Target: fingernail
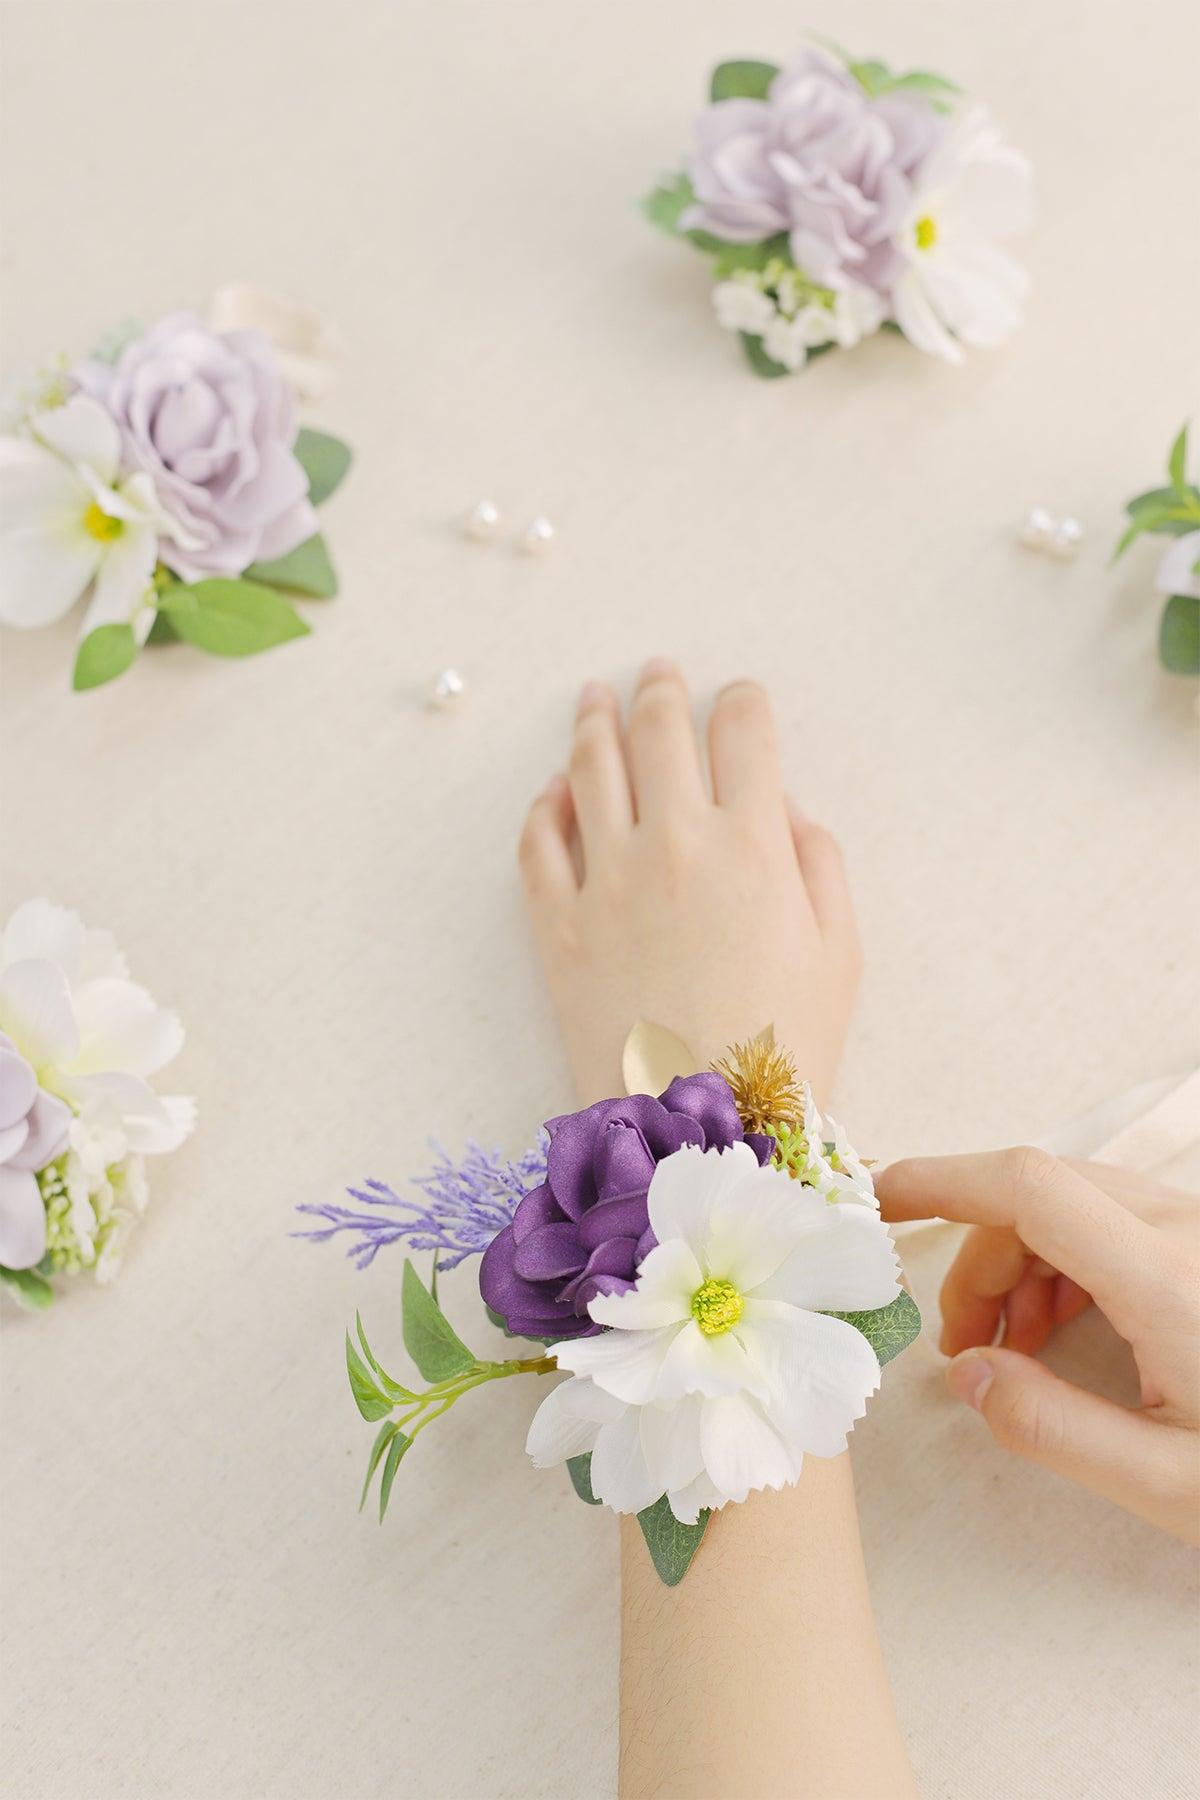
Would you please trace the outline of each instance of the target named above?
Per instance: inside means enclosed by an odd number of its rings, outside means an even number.
[[[975,1351],[968,1351],[957,1357],[949,1366],[946,1372],[947,1384],[953,1394],[976,1410],[980,1410],[984,1399],[993,1379],[994,1371],[987,1358]]]
[[[675,674],[676,665],[671,659],[661,656],[657,656],[648,660],[642,667],[639,678],[640,682]]]
[[[580,714],[604,700],[606,690],[601,682],[594,680],[590,680],[585,683],[580,692],[578,701],[577,710]]]

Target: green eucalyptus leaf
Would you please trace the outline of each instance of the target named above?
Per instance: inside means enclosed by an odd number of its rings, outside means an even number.
[[[335,437],[306,427],[301,429],[293,446],[293,452],[309,479],[309,500],[314,507],[320,505],[337,489],[351,465],[352,453],[348,445]]]
[[[309,627],[282,596],[270,588],[240,579],[215,578],[171,587],[160,599],[160,611],[167,612],[178,635],[189,643],[212,654],[233,657],[252,655],[309,633]]]
[[[477,1358],[458,1337],[437,1303],[421,1281],[409,1258],[405,1260],[402,1285],[403,1327],[404,1342],[419,1371],[427,1381],[437,1382],[465,1372],[475,1364]]]
[[[1168,599],[1161,619],[1159,639],[1159,651],[1162,664],[1171,673],[1187,676],[1200,675],[1200,597],[1176,595]]]
[[[682,1580],[699,1546],[710,1517],[708,1510],[701,1511],[695,1525],[681,1524],[671,1512],[667,1496],[663,1496],[650,1507],[638,1513],[637,1518],[659,1577],[667,1586],[675,1586]]]
[[[776,379],[793,372],[768,356],[763,346],[761,338],[742,331],[739,335],[746,360],[753,371],[763,379]]]
[[[347,1370],[352,1394],[362,1417],[371,1422],[384,1418],[393,1410],[394,1402],[380,1389],[371,1372],[356,1351],[347,1331],[345,1341]]]
[[[841,1319],[853,1326],[864,1336],[874,1349],[881,1366],[903,1351],[920,1334],[921,1316],[915,1301],[903,1290],[891,1303],[879,1309],[853,1312],[831,1312],[826,1315]]]
[[[664,180],[641,201],[641,209],[646,218],[661,229],[673,235],[679,235],[679,217],[694,200],[694,193],[690,179],[685,173],[681,172]]]
[[[323,536],[315,534],[286,555],[268,562],[251,565],[245,572],[246,579],[272,587],[299,593],[312,598],[331,598],[338,592],[338,582]]]
[[[401,1432],[398,1423],[388,1420],[381,1427],[372,1447],[360,1498],[359,1511],[363,1510],[375,1471],[384,1452],[395,1436]]]
[[[49,1306],[54,1298],[54,1289],[35,1269],[16,1270],[0,1265],[0,1280],[10,1287],[20,1302],[29,1309],[41,1310]]]
[[[160,609],[155,614],[154,621],[146,639],[147,645],[155,646],[179,641],[179,635],[172,623],[168,614]]]
[[[1188,441],[1188,427],[1185,423],[1171,446],[1168,462],[1168,473],[1173,491],[1179,495],[1187,492],[1186,468]]]
[[[580,1498],[589,1505],[598,1505],[603,1504],[595,1495],[592,1489],[590,1476],[591,1452],[567,1459],[567,1468],[575,1491]]]
[[[379,1517],[381,1524],[385,1516],[396,1471],[402,1458],[408,1450],[412,1441],[400,1431],[390,1440],[381,1480],[379,1506]]]
[[[138,648],[131,625],[122,623],[114,623],[98,627],[89,633],[80,644],[75,661],[72,684],[75,691],[84,691],[109,682],[124,673],[136,659]]]
[[[710,99],[715,102],[733,98],[765,99],[772,80],[779,72],[778,66],[767,62],[752,60],[731,60],[719,64],[713,71],[710,84]]]

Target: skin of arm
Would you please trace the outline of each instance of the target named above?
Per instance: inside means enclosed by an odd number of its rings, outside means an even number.
[[[707,772],[682,676],[674,665],[656,659],[643,670],[624,721],[612,690],[590,682],[581,696],[566,776],[556,776],[532,804],[519,854],[527,899],[581,1103],[621,1092],[620,1056],[626,1033],[639,1016],[667,1025],[706,1060],[771,1022],[822,1100],[834,1078],[858,983],[861,956],[840,851],[830,834],[809,821],[785,795],[770,703],[757,683],[737,681],[718,695],[709,721]],[[915,1794],[878,1642],[863,1563],[849,1458],[807,1459],[800,1483],[780,1492],[761,1492],[716,1514],[684,1582],[670,1590],[658,1580],[634,1519],[622,1519],[621,1800],[792,1800],[900,1800]]]

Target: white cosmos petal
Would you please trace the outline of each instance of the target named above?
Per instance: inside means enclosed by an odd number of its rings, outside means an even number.
[[[688,1245],[680,1239],[672,1239],[650,1251],[639,1266],[636,1287],[622,1294],[598,1295],[588,1304],[589,1314],[597,1323],[626,1330],[652,1329],[682,1322],[689,1317],[692,1297],[703,1281],[702,1271]]]
[[[620,1513],[638,1513],[661,1497],[663,1489],[654,1485],[642,1453],[637,1408],[629,1407],[615,1420],[600,1427],[593,1449],[590,1473],[593,1495]]]
[[[79,1041],[68,983],[60,966],[46,959],[30,959],[10,964],[0,975],[0,1026],[38,1073],[70,1062],[78,1052]]]
[[[794,1448],[821,1456],[834,1456],[844,1449],[848,1430],[865,1412],[867,1400],[880,1384],[879,1360],[865,1337],[846,1321],[775,1302],[749,1300],[742,1319],[748,1351],[769,1387],[766,1414]]]
[[[550,1346],[559,1366],[580,1375],[590,1376],[600,1387],[621,1400],[638,1405],[655,1396],[659,1371],[679,1328],[669,1326],[659,1330],[607,1331],[595,1336],[575,1338]]]
[[[38,628],[61,619],[84,594],[99,563],[102,545],[84,527],[83,521],[91,497],[72,467],[30,440],[0,439],[0,622],[22,628]]]
[[[182,1024],[175,1014],[158,1006],[144,989],[125,979],[107,977],[84,983],[75,992],[75,1011],[80,1037],[80,1053],[72,1065],[72,1074],[83,1075],[116,1070],[149,1077],[178,1055],[184,1036]]]
[[[700,1416],[704,1401],[700,1395],[692,1395],[675,1404],[663,1405],[649,1404],[638,1409],[642,1451],[652,1480],[661,1492],[686,1488],[702,1474],[704,1465],[700,1445]]]
[[[197,1110],[196,1101],[191,1097],[175,1095],[161,1096],[162,1105],[167,1114],[175,1145],[181,1144],[193,1130],[196,1122]]]
[[[721,1151],[702,1151],[698,1146],[686,1145],[657,1164],[648,1191],[649,1222],[660,1245],[681,1237],[701,1263],[707,1235],[709,1208],[733,1172],[758,1168],[757,1158],[750,1146],[739,1142]]]
[[[700,1510],[718,1510],[729,1502],[729,1496],[718,1489],[708,1473],[702,1473],[683,1489],[669,1491],[668,1500],[672,1513],[679,1522],[686,1524],[696,1524]]]
[[[710,1206],[708,1235],[704,1258],[706,1272],[712,1277],[729,1280],[742,1294],[769,1278],[823,1220],[829,1209],[822,1197],[796,1181],[784,1170],[769,1166],[761,1168],[756,1165],[740,1182],[726,1185]]]
[[[46,1252],[46,1216],[44,1203],[35,1176],[29,1172],[0,1166],[0,1265],[19,1270],[34,1267]]]
[[[624,1404],[599,1389],[587,1378],[571,1377],[557,1386],[542,1402],[532,1419],[525,1447],[536,1467],[546,1468],[591,1451],[601,1425],[618,1419],[626,1410]]]
[[[158,540],[154,527],[140,523],[124,525],[119,536],[106,546],[97,572],[93,594],[83,620],[82,635],[108,624],[132,624],[139,642],[143,642],[154,622],[154,608],[143,604],[152,581],[157,556]]]
[[[653,1397],[663,1400],[676,1400],[687,1394],[721,1395],[735,1392],[748,1387],[757,1390],[762,1384],[736,1332],[732,1330],[710,1336],[702,1332],[695,1320],[690,1320],[675,1335],[657,1373]]]
[[[191,1125],[140,1077],[123,1071],[107,1071],[82,1076],[68,1075],[59,1078],[60,1089],[72,1103],[81,1108],[89,1101],[95,1101],[116,1120],[127,1141],[128,1150],[138,1154],[165,1154],[179,1147]]]
[[[910,266],[894,285],[891,295],[896,322],[909,341],[924,352],[937,355],[953,364],[961,364],[965,359],[961,348],[941,323],[914,268]]]
[[[792,1306],[824,1311],[872,1310],[890,1303],[899,1291],[897,1259],[888,1228],[876,1212],[862,1205],[831,1204],[814,1193],[815,1214],[795,1250],[772,1275],[753,1290],[754,1299],[786,1301]]]
[[[705,1400],[699,1429],[705,1468],[712,1482],[735,1502],[744,1501],[751,1489],[780,1488],[798,1479],[802,1456],[788,1447],[754,1400],[741,1393]]]
[[[35,435],[52,451],[69,462],[85,465],[106,485],[111,485],[116,478],[120,455],[120,433],[115,421],[104,406],[89,396],[76,394],[63,405],[34,413],[30,422]]]
[[[78,913],[41,898],[23,902],[12,914],[4,930],[2,958],[3,965],[32,958],[46,959],[60,964],[69,982],[77,979],[86,935],[83,922]]]

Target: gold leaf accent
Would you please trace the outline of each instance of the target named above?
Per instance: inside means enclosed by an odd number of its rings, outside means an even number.
[[[744,1129],[756,1133],[770,1132],[779,1127],[794,1127],[803,1115],[803,1099],[793,1058],[786,1052],[776,1048],[773,1026],[769,1025],[755,1037],[743,1044],[733,1044],[725,1058],[714,1062],[711,1068],[729,1084]]]
[[[681,1038],[667,1028],[641,1018],[633,1025],[626,1039],[622,1059],[622,1071],[627,1094],[660,1094],[677,1075],[686,1076],[699,1072],[699,1061]]]

